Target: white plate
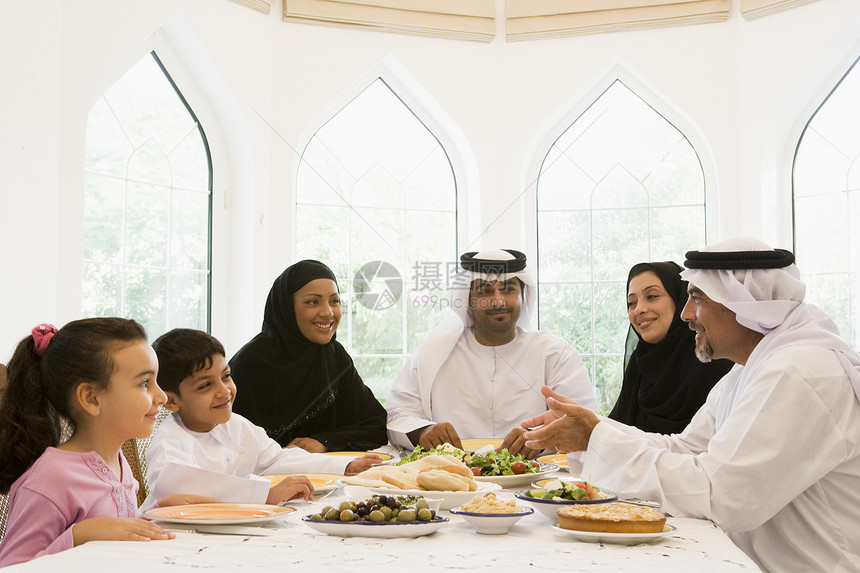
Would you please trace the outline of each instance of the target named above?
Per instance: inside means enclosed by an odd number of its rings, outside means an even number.
[[[494,449],[500,447],[504,440],[500,438],[474,438],[472,439],[462,439],[461,441],[463,450],[469,452],[474,452],[488,446]]]
[[[440,509],[446,510],[466,502],[477,496],[481,496],[489,492],[500,490],[501,486],[495,483],[483,482],[478,484],[477,490],[469,492],[461,491],[412,490],[407,490],[392,488],[368,488],[372,493],[398,496],[409,495],[420,495],[431,498],[441,500]]]
[[[208,525],[229,525],[263,523],[273,520],[283,518],[296,511],[294,507],[260,504],[223,503],[196,504],[173,506],[151,509],[145,512],[144,516],[152,520],[174,523]]]
[[[412,522],[350,522],[328,521],[323,520],[317,521],[310,520],[308,515],[301,520],[314,530],[330,535],[345,537],[403,538],[412,538],[431,534],[435,532],[450,519],[438,515],[434,520],[427,522],[416,521]]]
[[[664,531],[652,533],[617,533],[595,532],[572,530],[561,528],[556,522],[552,526],[557,532],[572,536],[580,541],[608,543],[627,545],[633,545],[652,542],[667,535],[673,534],[677,531],[676,527],[668,524],[664,527]]]
[[[558,470],[559,466],[547,463],[541,463],[539,472],[514,475],[488,476],[477,476],[473,479],[478,482],[486,482],[495,483],[504,488],[518,487],[531,484],[534,480],[539,479],[549,474]]]
[[[547,455],[539,456],[534,460],[540,463],[551,463],[555,464],[559,466],[559,470],[565,471],[569,471],[569,468],[566,456],[566,454],[549,454]]]
[[[291,474],[284,474],[268,475],[262,476],[270,481],[273,486],[288,477],[294,477],[303,476],[307,477],[314,487],[314,494],[315,496],[327,493],[339,487],[337,482],[344,476],[336,474],[327,474],[313,473],[303,474],[293,473]]]

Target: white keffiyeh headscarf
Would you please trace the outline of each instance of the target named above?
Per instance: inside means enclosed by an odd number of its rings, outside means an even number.
[[[470,286],[474,280],[479,279],[490,281],[505,281],[515,277],[521,279],[523,296],[521,312],[516,325],[525,330],[532,330],[532,319],[536,305],[536,284],[527,266],[521,270],[509,272],[479,272],[463,269],[452,281],[448,299],[454,314],[429,333],[421,345],[418,361],[418,375],[422,382],[421,386],[422,402],[425,411],[430,413],[430,387],[443,363],[447,360],[464,330],[474,325],[474,316],[469,306]],[[489,250],[472,254],[470,258],[483,261],[513,261],[517,256],[506,250]]]
[[[497,273],[493,272],[478,272],[471,270],[461,270],[452,281],[449,297],[451,307],[464,326],[470,326],[474,324],[474,316],[469,306],[470,287],[474,280],[497,281],[503,282],[513,278],[519,278],[523,285],[522,290],[523,296],[521,312],[516,325],[526,330],[532,330],[532,320],[536,303],[536,283],[527,267],[518,271]],[[515,255],[506,250],[489,250],[473,254],[471,259],[483,261],[514,261]]]
[[[838,328],[829,316],[816,306],[805,302],[806,285],[800,281],[800,273],[795,263],[782,268],[725,269],[689,268],[681,273],[682,279],[699,288],[706,296],[733,311],[739,324],[765,335],[754,351],[758,356],[766,356],[785,348],[795,346],[819,346],[835,351],[851,381],[856,397],[860,401],[860,355],[840,336]],[[721,253],[755,251],[774,251],[771,247],[756,239],[738,238],[721,242],[705,248],[700,253]]]

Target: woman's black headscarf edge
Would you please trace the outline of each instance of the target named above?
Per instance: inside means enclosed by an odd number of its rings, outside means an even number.
[[[627,288],[633,277],[650,270],[656,274],[676,306],[673,321],[664,340],[653,345],[643,341],[630,324],[628,331],[622,388],[617,401],[609,417],[647,431],[663,433],[680,432],[703,403],[712,387],[733,366],[729,360],[719,360],[704,364],[695,357],[695,335],[679,316],[687,300],[686,282],[680,279],[681,267],[673,262],[640,263],[632,267],[628,275]]]
[[[237,385],[237,399],[233,409],[264,428],[274,437],[318,414],[333,402],[337,391],[337,381],[348,374],[338,371],[353,364],[345,349],[333,337],[329,343],[322,345],[311,342],[301,334],[297,324],[293,300],[294,293],[311,281],[320,278],[336,279],[331,269],[319,261],[308,259],[293,264],[275,279],[267,299],[261,332],[239,350],[230,360],[231,371]]]

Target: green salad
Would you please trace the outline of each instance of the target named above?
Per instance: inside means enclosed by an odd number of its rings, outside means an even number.
[[[603,497],[599,489],[583,481],[563,481],[559,483],[562,487],[554,489],[539,489],[529,490],[525,492],[525,496],[539,499],[552,500],[560,500],[575,501],[599,499]]]
[[[521,454],[511,455],[506,448],[497,452],[491,451],[484,454],[479,454],[462,450],[454,447],[449,444],[445,444],[426,451],[422,446],[416,446],[411,454],[402,457],[394,465],[400,465],[411,462],[431,454],[440,455],[450,455],[462,461],[470,468],[475,476],[495,476],[518,475],[528,473],[539,473],[541,464],[529,460]]]

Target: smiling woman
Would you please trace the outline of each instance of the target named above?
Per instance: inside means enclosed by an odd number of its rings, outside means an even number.
[[[627,285],[627,303],[630,326],[628,334],[624,376],[620,396],[608,417],[650,432],[667,433],[681,432],[704,402],[709,391],[720,378],[731,369],[732,363],[726,360],[717,360],[704,364],[695,357],[695,335],[680,317],[687,298],[686,282],[680,280],[681,267],[672,261],[635,264],[629,271]]]
[[[341,318],[340,297],[336,279],[330,268],[316,260],[303,260],[287,268],[274,282],[265,307],[262,332],[240,349],[229,362],[239,391],[233,409],[264,429],[283,446],[297,446],[312,452],[373,449],[386,443],[385,411],[359,376],[350,356],[336,338],[336,331]]]
[[[296,317],[297,326],[304,337],[317,344],[327,344],[335,334],[341,318],[340,296],[338,290],[336,281],[328,278],[319,278],[311,281],[299,289],[293,296],[293,301]]]

